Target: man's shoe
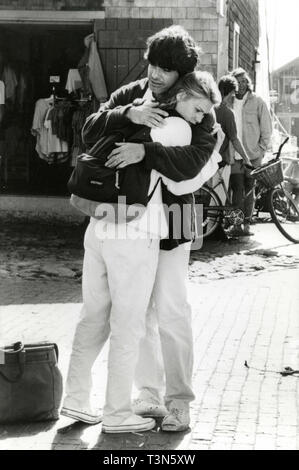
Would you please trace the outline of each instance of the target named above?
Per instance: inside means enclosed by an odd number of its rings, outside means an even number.
[[[128,433],[139,432],[150,431],[155,427],[156,423],[154,419],[150,418],[143,418],[139,416],[133,414],[120,423],[111,425],[103,423],[102,428],[102,433]]]
[[[185,402],[181,400],[173,400],[169,406],[169,411],[163,420],[161,427],[163,431],[178,432],[187,430],[189,428],[190,422],[189,403]]]
[[[133,403],[133,410],[136,415],[139,415],[145,417],[162,417],[166,416],[168,412],[166,408],[163,404],[153,401],[148,400],[136,399]]]
[[[101,422],[102,420],[102,415],[98,410],[94,411],[88,410],[76,410],[71,408],[63,407],[62,408],[60,412],[61,415],[75,420],[76,421],[80,421],[89,424],[97,424]]]
[[[241,227],[234,227],[228,231],[227,232],[228,236],[234,238],[242,237],[247,236],[253,236],[254,234],[254,233],[250,231],[249,227],[245,226],[243,230]]]
[[[227,229],[226,233],[228,237],[235,238],[242,236],[243,236],[243,231],[241,227],[239,226],[232,226],[228,229]]]

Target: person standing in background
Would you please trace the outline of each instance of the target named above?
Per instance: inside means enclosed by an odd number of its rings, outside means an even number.
[[[243,145],[253,167],[256,168],[261,165],[265,153],[270,143],[272,132],[272,125],[270,113],[264,100],[253,92],[253,87],[252,82],[247,72],[242,68],[237,68],[231,72],[231,75],[236,78],[238,85],[238,91],[233,101],[233,108],[235,115],[238,136]],[[254,206],[254,196],[253,191],[245,200],[244,196],[253,188],[254,180],[250,175],[250,171],[243,165],[243,157],[236,151],[232,167],[230,183],[233,194],[232,202],[236,206],[240,208],[244,211],[245,218],[243,235],[251,235],[250,228],[250,223]]]
[[[222,102],[214,108],[217,122],[220,124],[225,135],[224,141],[220,150],[222,161],[219,165],[219,169],[212,179],[212,187],[216,186],[221,176],[223,178],[226,189],[228,191],[231,171],[231,166],[234,162],[234,158],[233,155],[234,151],[238,152],[242,157],[244,163],[250,166],[250,160],[237,134],[237,128],[234,113],[231,108],[235,94],[238,90],[238,83],[236,79],[230,75],[225,75],[219,80],[218,87],[222,97]],[[215,189],[224,205],[226,201],[226,194],[221,184],[215,188]]]

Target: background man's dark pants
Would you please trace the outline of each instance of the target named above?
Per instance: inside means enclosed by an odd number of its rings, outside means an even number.
[[[244,165],[242,160],[237,160],[232,166],[230,181],[230,185],[232,192],[232,202],[234,206],[238,207],[243,210],[245,217],[245,224],[250,222],[252,215],[255,201],[254,196],[254,192],[250,190],[252,190],[254,183],[254,179],[250,175],[250,171]],[[261,165],[262,157],[256,158],[258,159],[251,160],[251,164],[256,168]],[[245,198],[246,193],[249,195]]]

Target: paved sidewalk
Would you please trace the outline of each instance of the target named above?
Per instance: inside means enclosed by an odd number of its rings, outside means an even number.
[[[299,298],[298,286],[299,272],[299,268],[201,283],[189,282],[190,299],[193,307],[195,352],[194,385],[196,399],[192,404],[192,417],[191,430],[185,433],[164,433],[159,430],[159,423],[154,431],[142,434],[106,435],[101,433],[101,425],[89,426],[63,418],[53,423],[41,423],[13,426],[0,426],[0,449],[55,449],[114,449],[197,450],[214,449],[299,449],[299,378],[295,376],[282,377],[278,372],[286,366],[299,369],[299,320],[298,316]],[[46,340],[57,341],[60,351],[60,367],[65,378],[69,358],[72,339],[80,308],[81,296],[80,281],[73,279],[45,280],[1,280],[0,332],[6,344],[19,340],[26,342]],[[92,399],[102,403],[104,395],[107,351],[107,347],[94,367],[95,393]],[[251,369],[243,366],[246,359]]]

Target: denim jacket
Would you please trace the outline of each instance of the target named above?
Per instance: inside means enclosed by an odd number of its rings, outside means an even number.
[[[242,113],[243,129],[242,142],[249,157],[252,160],[263,157],[270,143],[272,131],[272,123],[270,114],[267,106],[263,99],[249,90],[248,96],[244,104]]]

